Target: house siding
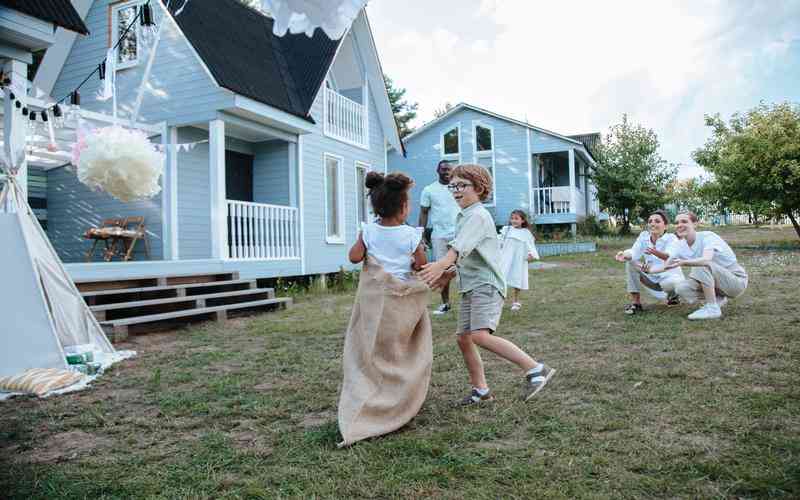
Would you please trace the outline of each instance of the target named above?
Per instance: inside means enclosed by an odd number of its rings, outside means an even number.
[[[133,216],[144,216],[151,259],[162,259],[162,231],[161,194],[157,195],[151,199],[126,203],[122,203],[104,192],[93,191],[80,182],[71,167],[62,167],[47,171],[48,236],[63,262],[83,262],[92,242],[83,238],[84,233],[88,228],[100,226],[103,219]],[[136,246],[133,256],[134,260],[145,260],[144,244],[140,242]],[[102,250],[94,253],[94,261],[102,261]]]
[[[495,193],[494,207],[486,206],[494,217],[497,225],[506,225],[512,211],[518,208],[530,212],[528,148],[528,134],[525,126],[471,109],[465,108],[456,112],[405,142],[406,158],[394,150],[389,154],[388,163],[390,171],[397,170],[405,172],[415,179],[415,185],[412,191],[412,209],[408,222],[416,225],[419,215],[419,202],[422,190],[427,185],[437,181],[436,166],[441,159],[440,148],[441,134],[460,124],[460,162],[486,165],[492,160],[476,156],[474,142],[474,125],[478,122],[492,128],[494,141]],[[566,151],[577,145],[531,129],[530,136],[530,155],[547,152]],[[568,173],[565,169],[564,174],[568,185]]]
[[[213,119],[217,110],[233,105],[234,94],[217,86],[199,61],[190,45],[172,21],[164,18],[164,11],[155,1],[153,10],[157,23],[165,23],[142,103],[140,119],[150,122],[167,121],[171,126]],[[55,83],[52,95],[59,98],[71,92],[104,58],[109,47],[110,4],[116,3],[108,0],[96,0],[89,10],[85,22],[91,34],[77,38]],[[117,87],[118,112],[120,116],[129,116],[133,108],[146,64],[147,53],[141,53],[138,65],[117,71]],[[96,98],[102,83],[96,75],[86,82],[80,90],[82,108],[111,113],[112,100],[102,101]]]
[[[291,182],[290,169],[295,168],[290,162],[289,150],[290,144],[284,141],[267,141],[255,145],[254,150],[255,154],[253,170],[253,192],[254,202],[278,205],[291,205]]]
[[[371,169],[383,172],[385,163],[385,137],[379,121],[374,93],[383,89],[374,90],[370,87],[369,106],[369,149],[359,148],[325,136],[322,129],[324,109],[322,91],[318,94],[312,107],[311,114],[317,124],[314,133],[303,136],[303,181],[306,257],[306,274],[313,274],[333,272],[342,267],[350,269],[354,268],[347,258],[348,249],[355,241],[358,231],[356,207],[355,163],[359,161],[367,164]],[[345,244],[330,244],[326,242],[325,209],[325,189],[323,156],[326,152],[343,158],[343,187],[345,222]]]

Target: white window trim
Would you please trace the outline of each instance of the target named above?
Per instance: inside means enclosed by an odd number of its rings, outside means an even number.
[[[484,206],[489,207],[497,207],[497,180],[496,182],[497,174],[495,156],[495,136],[493,126],[479,120],[472,121],[472,129],[473,137],[472,146],[473,158],[477,164],[478,162],[478,158],[491,158],[492,176],[492,201],[488,203],[484,203]],[[477,130],[478,125],[489,130],[492,149],[488,151],[477,151]]]
[[[344,196],[344,158],[327,152],[323,154],[323,163],[324,201],[325,222],[324,227],[324,236],[327,244],[345,245],[345,237]],[[338,208],[340,235],[337,237],[328,236],[328,217],[327,194],[328,185],[327,172],[327,162],[328,158],[335,159],[338,163],[338,173],[337,178],[339,187],[337,200]]]
[[[371,165],[363,161],[357,160],[354,163],[354,178],[355,186],[356,212],[357,230],[360,230],[362,222],[360,219],[360,205],[366,203],[366,197],[362,198],[360,195],[361,188],[366,189],[365,186],[359,186],[358,169],[363,169],[365,173],[364,178],[366,181],[366,175],[373,170]],[[375,218],[370,205],[366,205],[366,209],[368,218]]]
[[[146,0],[129,0],[121,3],[111,5],[111,38],[111,47],[116,44],[119,38],[119,29],[118,14],[120,10],[134,6],[140,6],[144,4]],[[115,66],[117,70],[125,69],[137,66],[141,59],[141,23],[137,20],[134,24],[133,30],[135,30],[137,43],[136,59],[122,63],[118,62]],[[115,57],[119,57],[117,53],[118,49],[115,52]]]
[[[462,162],[461,158],[462,158],[463,147],[461,137],[461,126],[460,122],[453,126],[448,127],[442,130],[439,137],[440,141],[440,159],[449,161],[456,160],[460,163]],[[444,136],[448,133],[454,129],[458,130],[457,131],[458,143],[458,154],[445,154],[444,143]]]

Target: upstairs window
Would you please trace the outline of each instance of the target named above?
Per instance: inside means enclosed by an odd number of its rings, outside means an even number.
[[[486,127],[481,125],[475,125],[475,131],[476,151],[480,153],[483,152],[491,152],[493,149],[493,136],[491,128]]]
[[[117,68],[122,69],[134,66],[138,64],[140,57],[141,24],[138,20],[134,21],[142,4],[142,0],[131,0],[111,6],[111,23],[110,46],[115,45],[119,39],[120,41],[117,47]],[[126,30],[130,25],[130,29]]]
[[[441,138],[442,158],[449,159],[458,160],[460,153],[460,127],[455,127],[444,132]]]

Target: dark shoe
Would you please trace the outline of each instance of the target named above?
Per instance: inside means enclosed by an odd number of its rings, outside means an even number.
[[[679,296],[670,296],[667,302],[667,306],[675,306],[680,305],[680,300]]]
[[[477,390],[473,388],[470,395],[461,400],[459,403],[462,406],[468,406],[488,402],[494,400],[494,396],[492,395],[491,390],[482,396]]]
[[[632,304],[627,304],[624,309],[624,313],[627,315],[635,315],[635,314],[643,312],[643,308],[641,304],[631,303]]]
[[[540,370],[526,375],[523,390],[522,397],[523,401],[527,401],[537,394],[545,386],[555,373],[557,371],[545,365],[544,364]]]
[[[439,308],[435,309],[432,314],[437,315],[442,315],[446,314],[451,311],[451,306],[448,304],[442,303]]]

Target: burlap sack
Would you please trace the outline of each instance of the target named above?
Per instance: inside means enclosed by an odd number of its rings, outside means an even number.
[[[432,360],[432,337],[430,320],[428,315],[429,289],[424,283],[416,279],[404,282],[386,273],[374,259],[368,258],[361,272],[357,294],[345,340],[343,360],[343,380],[338,412],[339,429],[344,439],[338,446],[346,446],[360,440],[389,433],[403,426],[418,413],[426,397],[430,380]]]

